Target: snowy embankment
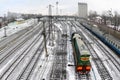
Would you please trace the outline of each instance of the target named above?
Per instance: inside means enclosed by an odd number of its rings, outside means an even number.
[[[0,30],[0,40],[4,38],[5,34],[5,29],[6,31],[6,36],[9,36],[23,29],[25,29],[25,28],[30,26],[34,24],[35,23],[37,23],[37,19],[31,19],[27,20],[23,21],[25,22],[19,23],[17,21],[15,22],[9,23],[8,26],[2,27]]]
[[[115,30],[120,31],[120,26],[117,26],[109,25],[107,26],[114,29],[117,28],[117,29]]]

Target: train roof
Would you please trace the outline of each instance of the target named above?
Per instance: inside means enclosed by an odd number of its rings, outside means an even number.
[[[82,37],[78,34],[76,32],[73,36],[73,38],[80,38]]]
[[[90,55],[90,54],[85,44],[84,45],[84,41],[80,38],[79,39],[80,35],[79,37],[77,33],[75,37],[76,37],[77,45],[78,43],[78,48],[80,52],[81,55]]]
[[[106,40],[109,40],[114,41],[116,44],[120,46],[120,40],[108,34],[107,33],[105,37],[108,39]]]

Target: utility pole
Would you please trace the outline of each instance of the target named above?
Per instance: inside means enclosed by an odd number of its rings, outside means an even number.
[[[48,9],[49,7],[48,15],[49,13],[49,21],[48,19],[49,27],[49,45],[52,44],[50,45],[53,46],[53,41],[51,44],[52,38],[53,35],[52,30],[52,7],[55,7],[51,5],[49,5]]]
[[[6,31],[6,27],[4,27],[4,37],[7,37]]]
[[[45,21],[43,21],[43,30],[44,42],[44,46],[46,54],[46,58],[47,57],[49,56],[47,51],[46,42],[46,34],[45,25]]]
[[[7,25],[6,21],[6,17],[4,13],[4,21],[3,19],[4,25],[4,37],[7,37],[6,31],[6,27],[5,26]]]
[[[112,9],[107,11],[109,12],[108,13],[110,17],[111,23],[112,26],[112,17],[113,17],[112,13]]]
[[[110,10],[108,10],[109,15],[111,20],[111,26],[112,24],[112,17],[113,17],[112,13],[112,9]],[[110,37],[110,28],[108,27],[109,28],[108,33],[108,37]]]

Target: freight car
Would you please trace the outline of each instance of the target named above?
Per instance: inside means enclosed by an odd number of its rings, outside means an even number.
[[[75,63],[75,68],[76,72],[79,72],[81,74],[88,74],[90,72],[91,66],[89,58],[90,60],[90,54],[81,36],[79,36],[81,35],[77,33],[73,33],[71,37],[72,44],[73,50],[74,59]]]
[[[82,27],[83,26],[88,30],[94,35],[98,38],[106,45],[112,50],[119,56],[120,56],[120,48],[119,50],[120,44],[114,44],[108,39],[103,36],[104,35],[99,34],[99,32],[94,30],[90,27],[93,27],[86,23],[81,23]]]

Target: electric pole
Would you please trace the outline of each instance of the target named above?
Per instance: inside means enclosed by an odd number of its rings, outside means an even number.
[[[44,42],[44,46],[46,54],[46,57],[48,57],[48,54],[46,44],[46,34],[45,25],[45,21],[43,21],[43,30]]]
[[[7,23],[6,19],[6,15],[4,13],[4,22],[3,20],[4,24],[4,37],[7,37],[6,30]]]
[[[55,7],[51,5],[50,4],[48,8],[50,9],[48,11],[49,17],[48,21],[49,25],[49,45],[53,46],[52,45],[54,44],[51,43],[52,39],[53,34],[52,36],[53,32],[52,34],[52,7]]]

